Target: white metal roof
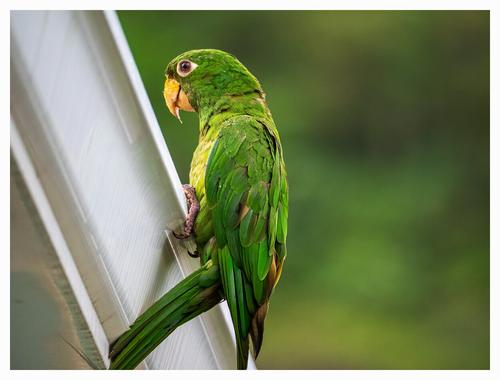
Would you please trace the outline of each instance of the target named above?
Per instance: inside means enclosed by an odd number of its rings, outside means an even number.
[[[177,240],[168,238],[165,232],[182,224],[185,212],[185,202],[179,179],[117,18],[114,12],[36,11],[16,11],[11,13],[11,149],[101,355],[107,360],[108,343],[114,339],[143,311],[184,276],[198,267],[198,261],[189,257]],[[146,367],[156,369],[191,369],[234,368],[236,363],[234,337],[225,303],[178,329],[146,360]]]

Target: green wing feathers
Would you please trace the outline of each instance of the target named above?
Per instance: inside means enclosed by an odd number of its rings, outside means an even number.
[[[234,325],[237,340],[238,358],[238,369],[246,368],[250,336],[257,357],[261,347],[265,318],[271,293],[279,278],[283,261],[286,255],[286,244],[288,204],[288,192],[285,172],[279,140],[273,129],[249,116],[238,116],[225,121],[215,142],[208,161],[205,179],[206,193],[208,204],[212,211],[222,284]]]
[[[111,347],[109,355],[111,362],[110,369],[133,369],[138,365],[169,335],[179,326],[213,307],[222,300],[220,288],[220,269],[211,261],[209,261],[199,269],[186,278],[168,292],[143,313],[130,327]]]

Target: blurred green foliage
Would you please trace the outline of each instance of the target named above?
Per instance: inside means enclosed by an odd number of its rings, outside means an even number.
[[[118,13],[167,143],[183,182],[187,182],[190,159],[197,141],[197,115],[184,113],[181,127],[168,112],[162,100],[163,73],[168,61],[181,52],[197,48],[218,48],[234,54],[261,80],[282,138],[289,177],[290,203],[289,253],[283,275],[273,297],[267,323],[263,350],[256,364],[261,368],[394,369],[483,369],[489,367],[489,13],[476,11],[348,12],[312,11],[264,11],[150,12],[122,12]]]

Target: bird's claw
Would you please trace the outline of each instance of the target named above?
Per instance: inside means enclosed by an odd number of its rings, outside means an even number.
[[[193,252],[190,252],[188,249],[187,251],[188,255],[193,258],[199,258],[200,256],[199,252],[197,250]]]
[[[200,206],[196,196],[195,188],[188,184],[183,185],[183,189],[187,202],[188,207],[188,211],[184,225],[182,233],[177,233],[173,230],[172,233],[174,237],[180,240],[186,240],[192,235],[193,231],[194,223],[200,209]],[[188,251],[188,254],[192,257],[199,257],[199,253],[196,251],[192,253]]]
[[[191,236],[184,233],[181,233],[179,234],[172,230],[172,233],[176,239],[181,240],[185,240],[189,238]]]

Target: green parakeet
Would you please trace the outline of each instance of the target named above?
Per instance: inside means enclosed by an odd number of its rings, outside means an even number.
[[[286,254],[287,219],[288,215],[288,185],[279,134],[265,100],[265,95],[257,79],[233,55],[218,50],[205,49],[186,52],[173,59],[167,66],[164,96],[170,112],[179,118],[179,110],[194,111],[199,114],[199,142],[193,156],[190,172],[190,186],[184,187],[189,207],[188,215],[181,238],[194,234],[202,266],[178,284],[143,313],[113,344],[110,351],[111,369],[133,369],[179,326],[225,300],[228,304],[237,341],[237,369],[246,369],[249,352],[249,339],[252,339],[255,356],[259,353],[263,341],[264,325],[271,294],[279,279]]]

